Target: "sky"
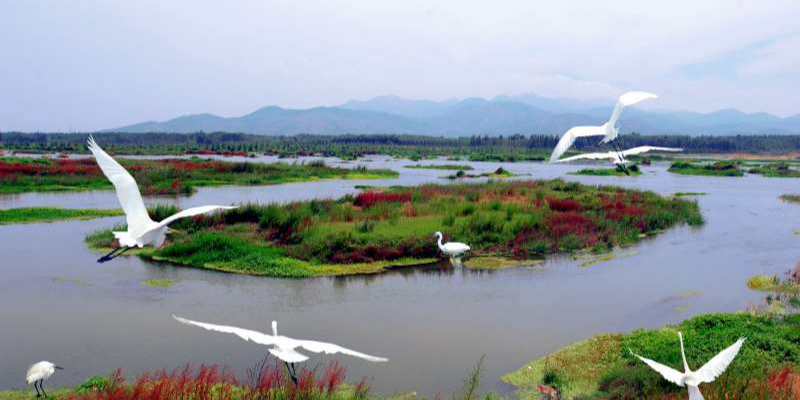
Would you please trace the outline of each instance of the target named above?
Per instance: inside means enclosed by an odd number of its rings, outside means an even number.
[[[659,94],[659,100],[643,107],[706,112],[729,108],[787,116],[800,113],[800,102],[796,93],[800,86],[800,2],[793,0],[596,1],[470,0],[374,0],[352,1],[324,0],[152,0],[120,1],[0,0],[0,131],[91,131],[203,112],[229,117],[242,115],[267,105],[297,108],[334,105],[384,95],[437,100],[527,93],[583,99],[611,99],[628,90],[645,90]]]

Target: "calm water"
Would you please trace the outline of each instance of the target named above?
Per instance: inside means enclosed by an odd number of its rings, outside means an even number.
[[[580,269],[569,257],[554,258],[537,267],[480,273],[443,266],[402,270],[375,276],[292,280],[251,277],[164,266],[125,256],[100,266],[82,243],[85,233],[121,222],[123,218],[0,227],[2,281],[0,288],[0,388],[21,388],[27,365],[45,358],[68,368],[53,379],[51,386],[73,385],[94,374],[106,374],[121,366],[129,377],[145,370],[180,366],[187,362],[226,364],[242,374],[266,353],[263,347],[221,334],[216,334],[178,324],[170,318],[171,313],[199,320],[235,325],[267,331],[272,318],[278,320],[281,333],[302,338],[331,341],[361,351],[390,358],[390,363],[374,364],[341,357],[351,380],[372,376],[374,390],[386,394],[400,391],[449,392],[459,385],[465,373],[483,354],[487,356],[484,389],[508,391],[499,376],[559,347],[601,332],[618,332],[676,322],[699,313],[739,310],[762,298],[745,287],[745,280],[756,273],[782,273],[800,260],[800,237],[792,233],[800,228],[800,207],[778,201],[779,194],[800,191],[799,181],[756,177],[724,178],[678,176],[666,172],[664,166],[646,167],[643,176],[632,178],[571,176],[564,173],[581,167],[532,163],[470,163],[481,173],[501,166],[518,173],[531,174],[521,179],[557,177],[594,184],[611,184],[650,190],[665,194],[690,191],[709,193],[698,198],[707,222],[702,228],[678,227],[631,248],[619,250],[619,258]],[[395,168],[402,174],[399,179],[372,181],[328,181],[264,187],[208,188],[186,198],[149,198],[147,202],[177,202],[182,206],[281,201],[333,197],[356,192],[355,185],[409,185],[440,180],[451,172],[401,168],[410,162],[373,157],[373,161],[341,164]],[[0,208],[29,206],[118,207],[114,192],[35,194],[0,197]],[[147,279],[173,279],[174,286],[166,289],[143,286]],[[326,357],[314,357],[311,362],[324,362]]]

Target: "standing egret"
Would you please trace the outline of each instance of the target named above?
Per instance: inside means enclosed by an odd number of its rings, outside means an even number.
[[[165,242],[169,224],[178,219],[207,213],[221,209],[225,210],[236,208],[224,206],[205,206],[189,208],[158,222],[153,221],[149,215],[135,180],[123,167],[103,150],[90,135],[87,146],[94,156],[103,173],[114,185],[119,202],[126,216],[127,232],[113,232],[114,236],[120,243],[120,247],[100,258],[98,262],[106,262],[132,248],[148,245],[159,247]]]
[[[376,357],[355,351],[330,343],[307,340],[300,340],[278,335],[276,321],[272,321],[272,335],[265,334],[260,332],[231,326],[225,326],[199,322],[186,319],[173,315],[174,319],[182,323],[197,326],[212,331],[234,334],[247,341],[252,341],[260,345],[273,346],[267,351],[284,362],[293,382],[297,383],[297,375],[294,363],[305,362],[309,358],[294,349],[301,348],[314,353],[334,354],[339,353],[364,359],[373,362],[387,362],[388,358]]]
[[[641,146],[617,152],[610,151],[606,152],[591,153],[587,153],[556,160],[557,163],[567,162],[584,159],[590,159],[594,160],[605,159],[609,159],[615,166],[624,166],[630,162],[625,159],[625,156],[640,154],[646,153],[652,151],[675,152],[679,152],[683,150],[682,148],[658,147],[654,146]]]
[[[580,137],[597,136],[605,136],[600,143],[609,143],[618,137],[619,133],[619,129],[616,125],[619,118],[624,108],[648,99],[654,99],[658,96],[652,93],[632,91],[621,95],[618,100],[609,120],[601,126],[579,126],[569,129],[561,138],[554,149],[549,160],[552,163],[559,159],[574,143],[576,139]]]
[[[49,378],[57,370],[63,370],[63,368],[47,361],[41,361],[32,365],[28,370],[26,374],[26,383],[29,385],[33,384],[34,388],[36,389],[37,397],[41,397],[42,393],[46,398],[47,395],[43,387],[43,382]],[[39,393],[39,389],[41,389],[41,394]]]
[[[746,338],[742,337],[733,344],[715,356],[699,369],[696,371],[691,371],[688,365],[685,355],[683,341],[681,332],[678,332],[679,339],[684,368],[684,372],[682,373],[672,368],[646,358],[637,355],[631,351],[631,354],[638,358],[669,381],[681,387],[687,386],[689,394],[689,400],[704,400],[704,399],[698,387],[700,383],[708,383],[712,382],[723,373],[734,359],[740,350]]]
[[[437,231],[435,235],[438,239],[437,243],[439,248],[442,253],[448,256],[450,260],[457,259],[469,252],[471,248],[467,245],[463,243],[456,242],[452,242],[442,243],[443,235],[441,232]]]

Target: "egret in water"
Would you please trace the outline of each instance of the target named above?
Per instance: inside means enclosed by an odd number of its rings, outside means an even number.
[[[646,358],[637,355],[631,351],[631,354],[638,358],[664,377],[667,380],[681,387],[687,386],[689,394],[689,400],[704,400],[704,399],[698,387],[701,383],[708,383],[712,382],[723,373],[734,359],[740,350],[745,340],[743,336],[733,344],[715,356],[699,369],[696,371],[691,371],[688,365],[685,355],[683,341],[681,332],[678,332],[679,339],[684,368],[684,372],[682,373],[672,368]]]
[[[439,248],[441,252],[449,257],[451,261],[455,259],[457,260],[471,250],[469,246],[463,243],[456,242],[452,242],[442,243],[443,235],[441,232],[437,231],[435,235],[438,239],[437,243]]]
[[[118,199],[126,217],[127,231],[121,232],[113,232],[114,237],[119,241],[120,247],[100,258],[97,262],[106,262],[132,248],[148,245],[159,247],[165,242],[169,224],[179,219],[207,213],[221,209],[232,209],[237,207],[217,206],[205,206],[189,208],[158,222],[153,221],[149,215],[135,180],[125,169],[102,149],[90,135],[88,142],[88,146],[105,176],[111,181],[115,188]]]
[[[683,150],[682,148],[659,147],[653,146],[640,146],[633,148],[617,152],[611,151],[606,152],[588,153],[582,154],[557,160],[556,163],[569,162],[584,159],[600,160],[601,159],[609,159],[615,165],[619,167],[623,167],[630,163],[624,158],[627,156],[641,154],[653,151],[672,152],[679,152]]]
[[[26,383],[29,385],[33,384],[34,388],[36,389],[37,397],[41,397],[42,393],[46,397],[48,397],[43,387],[43,382],[52,376],[56,370],[63,370],[63,368],[47,361],[41,361],[32,365],[28,370],[26,376]],[[40,395],[39,389],[41,389],[41,393]]]
[[[574,143],[576,139],[580,137],[597,136],[604,136],[600,143],[608,143],[616,139],[619,134],[619,129],[616,125],[619,118],[624,108],[648,99],[654,99],[658,97],[655,94],[644,92],[631,91],[621,95],[618,100],[609,120],[601,126],[579,126],[569,129],[561,138],[552,152],[549,162],[554,162],[560,158]]]
[[[295,339],[278,335],[276,321],[272,321],[272,335],[236,327],[211,324],[194,321],[178,317],[173,315],[173,318],[182,323],[197,326],[212,331],[234,334],[247,341],[252,341],[260,345],[273,346],[267,351],[284,362],[293,382],[297,383],[297,373],[294,364],[308,360],[307,356],[295,350],[301,348],[314,353],[334,354],[339,353],[364,359],[373,362],[387,362],[388,358],[376,357],[355,351],[330,343],[316,341]]]

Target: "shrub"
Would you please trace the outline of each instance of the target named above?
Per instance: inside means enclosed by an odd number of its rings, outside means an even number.
[[[395,193],[387,193],[370,191],[366,191],[358,194],[355,198],[353,204],[358,207],[367,208],[374,206],[381,203],[410,202],[411,200],[411,192]]]

